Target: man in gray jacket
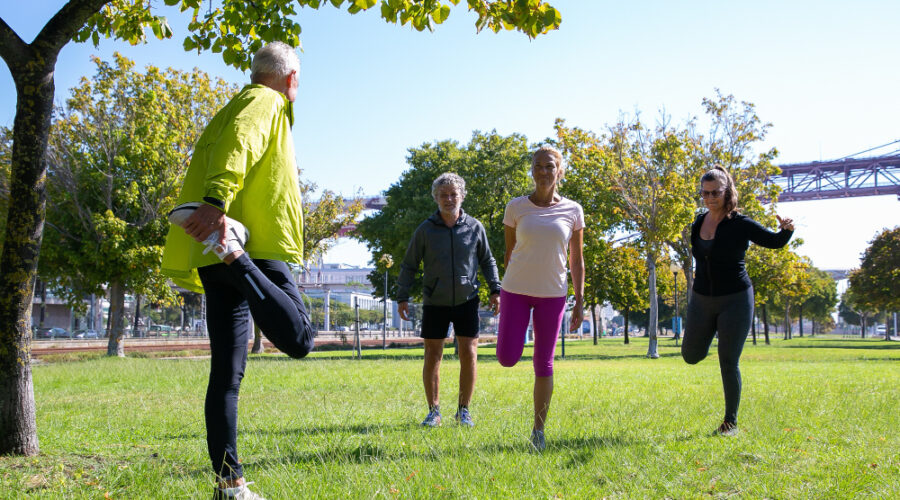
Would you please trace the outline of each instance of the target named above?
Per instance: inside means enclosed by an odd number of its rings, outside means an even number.
[[[422,424],[427,427],[441,426],[439,399],[439,373],[444,344],[451,322],[457,340],[461,366],[458,408],[455,418],[460,425],[475,426],[468,408],[474,390],[476,370],[479,321],[476,271],[480,267],[490,289],[490,306],[495,316],[499,311],[500,282],[495,260],[491,253],[484,228],[480,222],[464,213],[460,207],[466,195],[464,179],[453,173],[444,173],[433,182],[432,193],[439,210],[418,226],[411,239],[399,274],[397,295],[399,315],[405,320],[409,320],[409,291],[419,267],[420,262],[424,262],[422,335],[425,346],[425,359],[423,371],[423,380],[429,412]]]

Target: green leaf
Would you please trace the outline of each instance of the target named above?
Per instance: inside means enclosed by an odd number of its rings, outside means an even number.
[[[360,10],[366,10],[374,6],[377,2],[377,0],[352,0],[354,6],[358,9],[357,12]]]
[[[449,17],[450,11],[450,7],[446,5],[443,5],[433,11],[432,16],[436,24],[441,24]]]

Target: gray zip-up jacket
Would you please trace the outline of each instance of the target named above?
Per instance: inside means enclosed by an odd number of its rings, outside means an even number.
[[[409,301],[409,291],[419,267],[420,262],[424,262],[423,305],[450,306],[459,305],[477,297],[477,268],[481,268],[492,294],[499,294],[501,289],[496,263],[489,246],[483,225],[476,219],[467,215],[462,210],[455,226],[449,229],[445,224],[437,211],[417,227],[411,239],[401,266],[398,282],[397,302]]]

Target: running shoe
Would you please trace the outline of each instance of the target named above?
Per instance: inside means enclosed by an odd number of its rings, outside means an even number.
[[[467,407],[461,406],[456,413],[455,418],[458,424],[470,427],[476,426],[473,420]]]
[[[433,406],[430,410],[428,414],[424,420],[421,425],[424,427],[437,427],[441,425],[441,415],[438,406]]]
[[[239,486],[231,488],[221,488],[215,487],[214,490],[213,500],[266,500],[262,496],[250,490],[248,487],[253,482],[249,482]]]
[[[190,202],[179,205],[169,212],[167,217],[170,223],[180,226],[183,226],[186,220],[192,215],[194,211],[203,204],[199,202]]]
[[[546,448],[544,432],[545,431],[541,430],[533,429],[531,436],[531,443],[534,450],[538,451],[542,451]]]
[[[205,247],[202,253],[205,254],[211,251],[222,260],[226,256],[239,250],[243,250],[249,238],[249,232],[243,224],[226,216],[226,237],[225,245],[221,245],[218,240],[220,235],[219,231],[215,231],[208,236],[206,240],[202,243]],[[182,227],[185,222],[202,203],[196,202],[190,202],[175,207],[168,215],[168,219],[171,223]]]
[[[728,421],[723,421],[723,423],[714,431],[714,435],[729,437],[736,436],[738,433],[738,428],[736,424]]]

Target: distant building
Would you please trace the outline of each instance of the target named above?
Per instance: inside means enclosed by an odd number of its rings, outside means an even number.
[[[383,300],[373,295],[373,287],[367,276],[375,269],[371,267],[362,267],[336,263],[316,263],[307,270],[301,271],[297,278],[297,283],[302,292],[311,298],[320,298],[328,304],[337,301],[353,307],[357,303],[361,309],[383,311]],[[387,322],[389,327],[396,328],[400,327],[396,304],[393,300],[388,300]],[[330,304],[326,309],[325,329],[330,330],[333,325],[330,316]],[[409,329],[409,323],[404,326]]]

